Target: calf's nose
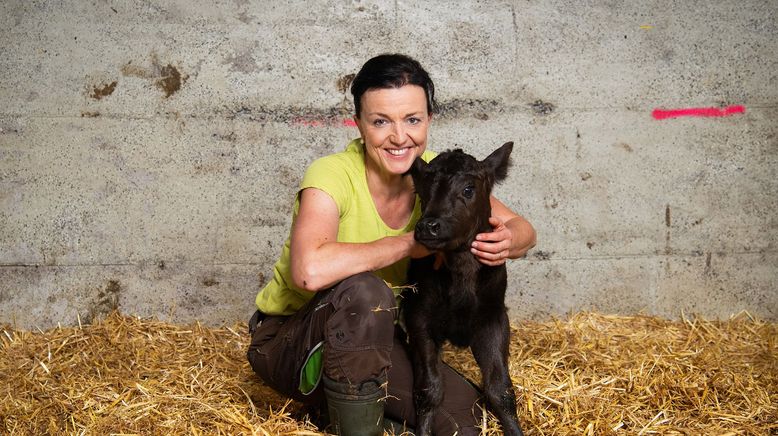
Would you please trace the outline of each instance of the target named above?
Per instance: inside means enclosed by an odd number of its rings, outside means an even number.
[[[416,232],[425,235],[437,236],[439,232],[440,228],[440,222],[436,219],[426,218],[419,221],[416,226]]]

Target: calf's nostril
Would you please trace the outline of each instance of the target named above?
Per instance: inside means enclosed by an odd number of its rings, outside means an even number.
[[[415,230],[418,235],[437,236],[440,230],[440,224],[438,220],[434,219],[421,219],[417,224]]]

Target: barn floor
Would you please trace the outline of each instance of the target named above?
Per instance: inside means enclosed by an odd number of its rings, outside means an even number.
[[[646,316],[613,316],[583,312],[562,320],[520,323],[513,328],[511,373],[519,398],[519,415],[527,435],[574,434],[672,434],[763,435],[778,434],[778,324],[758,321],[745,312],[727,321],[709,321],[695,317],[672,321]],[[209,328],[199,325],[175,325],[116,314],[90,325],[31,332],[0,325],[0,421],[5,434],[283,434],[306,435],[322,434],[309,422],[298,404],[288,403],[256,380],[244,358],[248,339],[244,324],[226,328]],[[480,380],[469,351],[446,351],[446,360],[472,379]],[[484,434],[500,434],[495,420],[484,422]]]

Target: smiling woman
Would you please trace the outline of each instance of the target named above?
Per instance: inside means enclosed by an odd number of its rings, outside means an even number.
[[[427,135],[431,118],[426,109],[426,99],[424,89],[415,85],[407,85],[399,88],[373,89],[366,92],[363,96],[363,113],[355,115],[357,126],[364,141],[367,157],[368,182],[371,183],[371,178],[380,177],[386,179],[382,182],[372,181],[373,186],[377,188],[381,184],[392,184],[392,178],[402,177],[417,156],[426,149]]]
[[[399,88],[379,89],[370,90],[363,95],[363,113],[354,116],[363,141],[365,152],[365,170],[368,187],[380,216],[391,228],[397,228],[408,222],[413,207],[415,196],[411,179],[404,176],[417,156],[421,156],[426,149],[427,135],[431,117],[426,110],[426,100],[423,88],[415,85],[406,85]]]
[[[285,395],[328,410],[332,433],[365,435],[382,434],[382,416],[414,427],[415,412],[411,396],[413,377],[402,329],[395,325],[398,315],[397,295],[406,284],[408,259],[433,254],[414,240],[413,229],[420,216],[420,206],[408,171],[417,157],[429,162],[436,155],[427,150],[428,133],[435,107],[433,82],[418,62],[404,55],[381,55],[367,61],[352,82],[355,110],[354,120],[361,136],[350,142],[344,151],[317,159],[305,172],[295,204],[292,228],[274,272],[273,278],[256,297],[257,312],[250,323],[252,339],[247,358],[262,381]],[[503,264],[506,258],[522,256],[534,242],[534,230],[526,221],[492,197],[491,232],[479,234],[472,248],[474,256],[484,264]],[[432,428],[436,434],[477,434],[481,416],[478,391],[459,374],[441,363],[443,388],[447,394]]]

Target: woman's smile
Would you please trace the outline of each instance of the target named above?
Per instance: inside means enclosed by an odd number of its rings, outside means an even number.
[[[404,156],[409,149],[410,151],[410,148],[402,148],[398,149],[387,149],[387,152],[394,156]]]
[[[415,158],[421,155],[426,149],[427,134],[431,118],[427,110],[427,101],[424,89],[415,85],[405,85],[398,88],[389,88],[371,89],[362,96],[362,111],[355,119],[365,144],[366,166],[369,171],[384,177],[401,176],[407,172]]]

